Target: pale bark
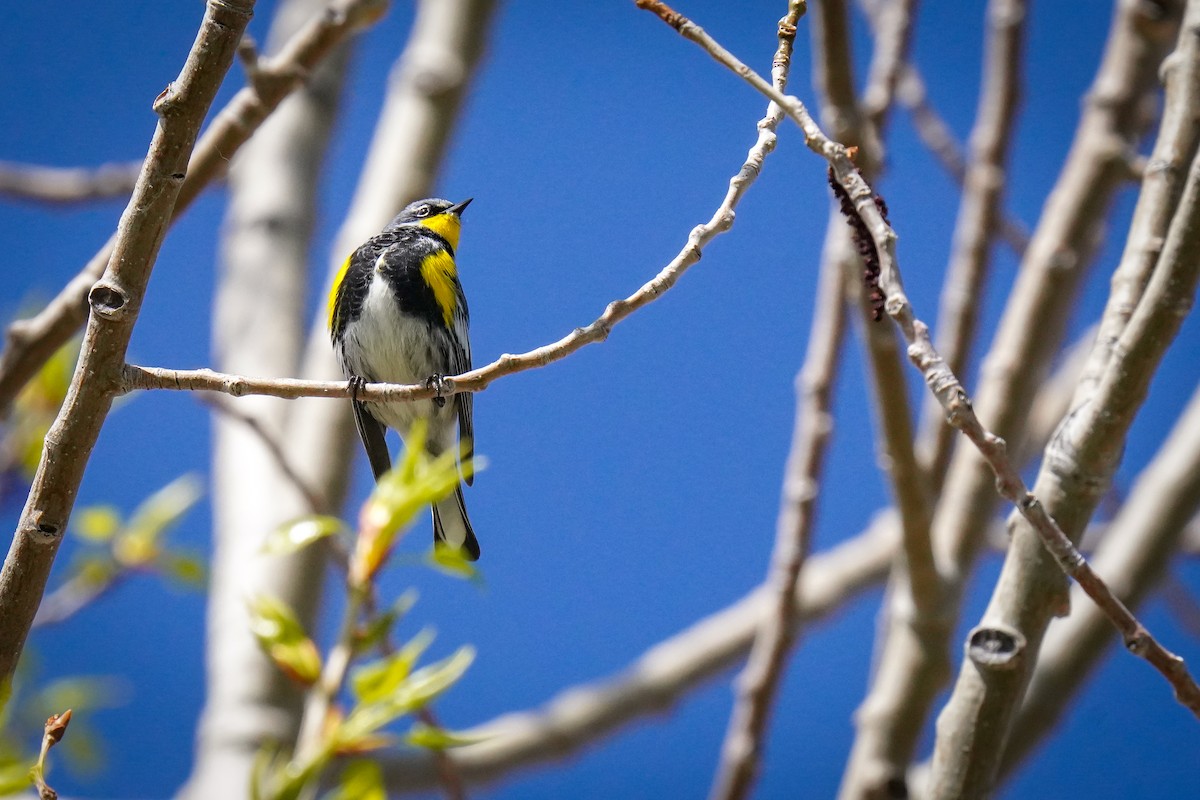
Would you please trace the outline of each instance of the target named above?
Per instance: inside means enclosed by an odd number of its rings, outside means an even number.
[[[291,518],[316,511],[285,473],[263,437],[281,438],[289,409],[287,400],[258,396],[239,401],[237,411],[253,420],[259,433],[229,415],[214,414],[212,468],[213,548],[207,621],[206,700],[197,732],[194,768],[182,795],[195,798],[236,797],[246,791],[255,754],[265,741],[290,741],[298,724],[300,692],[262,652],[251,630],[246,600],[266,594],[284,601],[308,625],[314,620],[321,595],[323,550],[314,546],[286,559],[261,553],[265,535]],[[303,309],[320,169],[325,157],[348,53],[344,45],[318,68],[303,89],[287,99],[237,155],[229,170],[230,201],[224,225],[213,316],[214,363],[219,369],[250,375],[292,375],[297,371],[303,334]],[[267,50],[271,54],[328,5],[327,0],[290,0],[279,7],[271,27]]]

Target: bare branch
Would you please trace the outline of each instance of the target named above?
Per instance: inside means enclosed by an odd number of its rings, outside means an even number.
[[[893,106],[898,82],[908,55],[917,0],[893,0],[882,7],[877,17],[875,51],[871,63],[863,96],[862,104],[867,123],[876,131],[880,132],[884,130],[886,116]]]
[[[877,650],[888,654],[873,678],[871,688],[855,715],[857,732],[843,782],[842,795],[895,789],[890,777],[910,761],[921,729],[918,721],[928,703],[918,684],[908,684],[899,692],[889,676],[923,675],[929,691],[934,693],[949,673],[949,656],[937,643],[946,636],[935,632],[946,623],[939,611],[942,589],[933,561],[929,535],[932,500],[928,488],[925,468],[915,457],[908,395],[894,329],[872,322],[883,309],[883,296],[877,285],[868,298],[857,275],[851,275],[854,302],[863,312],[863,333],[875,398],[874,409],[884,439],[882,465],[889,477],[902,524],[904,549],[893,565]],[[911,22],[895,10],[878,20],[871,74],[891,76],[906,55],[902,50],[882,43],[908,39]],[[821,58],[816,72],[831,75],[852,72],[846,29],[830,29],[823,17],[814,29],[815,53]],[[823,96],[823,112],[835,119],[860,120],[855,96],[838,82],[825,82],[826,89],[839,92]],[[881,140],[883,132],[863,123],[861,127],[842,126],[851,144],[862,143],[856,160],[875,169],[882,160],[871,143]],[[844,235],[842,259],[848,270],[865,269],[865,274],[878,275],[878,254],[867,236],[857,238],[861,257],[856,257]],[[885,114],[874,114],[875,125],[883,124]],[[850,201],[841,191],[842,203]],[[836,195],[841,187],[833,182]]]
[[[1200,275],[1200,160],[1193,160],[1163,248],[1144,294],[1114,345],[1098,338],[1096,346],[1112,350],[1102,376],[1095,385],[1082,384],[1071,411],[1048,449],[1034,489],[1043,502],[1027,500],[1019,507],[1026,520],[1014,519],[1010,525],[1012,544],[980,630],[1013,629],[1027,642],[993,667],[1008,671],[1005,680],[991,681],[991,670],[975,664],[961,672],[956,690],[942,717],[934,760],[934,793],[941,797],[958,796],[992,786],[1001,752],[988,749],[1004,741],[1007,728],[1034,665],[1037,650],[1051,617],[1066,606],[1066,586],[1055,571],[1054,561],[1081,586],[1119,630],[1128,650],[1148,660],[1172,683],[1178,700],[1200,717],[1200,692],[1179,657],[1163,649],[1110,591],[1071,544],[1080,534],[1109,484],[1124,447],[1126,435],[1164,353],[1192,305]],[[1190,3],[1179,48],[1191,48],[1200,18],[1200,3]],[[980,713],[988,713],[996,724],[985,733],[973,724]]]
[[[1019,440],[1027,423],[1030,403],[1060,346],[1070,306],[1103,234],[1102,223],[1115,192],[1126,181],[1125,154],[1133,149],[1145,125],[1144,99],[1157,83],[1157,68],[1176,30],[1171,20],[1148,19],[1144,6],[1119,0],[1103,58],[1096,75],[1069,154],[1041,217],[989,351],[983,361],[975,408],[996,434],[1009,441]],[[935,518],[935,542],[941,562],[961,580],[973,565],[978,543],[976,534],[986,528],[985,521],[995,513],[997,502],[991,471],[971,448],[956,449]]]
[[[1096,338],[1096,344],[1085,367],[1076,396],[1082,398],[1090,395],[1100,381],[1113,356],[1113,352],[1143,294],[1162,253],[1173,217],[1184,189],[1184,181],[1200,142],[1200,132],[1195,123],[1195,116],[1200,106],[1200,48],[1191,37],[1185,37],[1162,64],[1161,74],[1166,90],[1166,99],[1159,131],[1142,180],[1142,185],[1121,260],[1111,279],[1111,289]]]
[[[846,0],[826,0],[815,4],[809,16],[812,39],[812,56],[813,86],[817,88],[822,122],[835,140],[847,145],[862,145],[861,136],[865,128],[856,95],[853,62],[850,52],[850,34]]]
[[[303,84],[306,75],[339,43],[380,16],[387,0],[334,0],[327,12],[312,21],[287,44],[275,58],[257,63],[250,85],[239,91],[214,119],[195,146],[172,213],[165,224],[173,222],[210,183],[223,175],[230,158],[290,93]],[[15,322],[8,328],[4,350],[0,355],[0,413],[7,409],[19,391],[48,358],[82,326],[88,315],[87,295],[104,271],[115,249],[116,233],[42,311],[32,318]]]
[[[65,403],[45,439],[41,460],[0,576],[0,685],[10,680],[22,650],[67,523],[90,454],[119,386],[124,358],[154,262],[184,178],[184,174],[199,128],[231,63],[253,7],[252,0],[225,0],[209,3],[196,40],[177,81],[170,83],[153,103],[159,121],[131,202],[122,216],[110,265],[88,295],[92,313],[75,374]]]
[[[1002,203],[1006,180],[1005,167],[1017,113],[1026,15],[1025,0],[990,0],[987,10],[987,30],[984,46],[984,69],[976,119],[971,137],[971,158],[963,178],[964,188],[953,238],[952,252],[943,287],[938,318],[938,348],[952,372],[964,375],[975,336],[983,287],[989,267],[991,247],[1002,213]],[[953,428],[944,424],[940,406],[927,396],[921,438],[927,447],[923,455],[934,487],[941,487],[955,440]]]
[[[60,168],[0,161],[0,196],[56,204],[73,204],[97,200],[127,197],[132,191],[141,168],[141,163],[118,163],[104,164],[98,167]]]
[[[1200,391],[1196,393],[1151,463],[1143,470],[1121,510],[1111,522],[1092,559],[1095,568],[1127,605],[1136,609],[1161,581],[1190,523],[1200,509]],[[1072,589],[1071,615],[1050,627],[1030,683],[1016,718],[1000,768],[1001,780],[1023,762],[1062,718],[1070,702],[1113,643],[1110,624],[1098,607],[1082,601],[1081,589]]]
[[[217,413],[244,426],[257,438],[280,472],[294,488],[302,494],[310,510],[315,513],[324,513],[328,511],[322,497],[302,478],[291,464],[276,435],[265,427],[259,419],[236,408],[230,403],[223,401],[217,397],[201,395],[200,401],[209,406]]]

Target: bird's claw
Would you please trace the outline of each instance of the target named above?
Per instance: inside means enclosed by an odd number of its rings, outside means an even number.
[[[426,382],[427,387],[434,389],[436,394],[432,399],[436,407],[440,409],[444,407],[446,403],[446,398],[442,396],[445,380],[443,375],[439,374],[434,374]]]
[[[350,390],[351,398],[354,402],[358,400],[358,395],[364,388],[367,382],[362,376],[354,375],[349,377],[348,382]]]

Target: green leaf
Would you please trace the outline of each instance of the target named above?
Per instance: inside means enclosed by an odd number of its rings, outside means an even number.
[[[342,520],[332,516],[320,515],[309,515],[288,522],[276,528],[267,535],[262,547],[262,552],[274,555],[285,555],[297,552],[316,541],[343,531],[346,527]]]
[[[158,559],[158,566],[166,576],[183,586],[196,589],[204,589],[207,583],[208,572],[207,566],[202,557],[196,554],[168,553]]]
[[[131,688],[125,679],[115,676],[78,676],[60,679],[48,683],[29,700],[28,704],[38,710],[38,716],[46,716],[46,709],[63,708],[72,708],[77,718],[83,712],[107,708],[115,708],[126,704],[131,694]],[[79,724],[72,726],[72,739]]]
[[[113,580],[120,568],[108,554],[83,555],[75,560],[72,571],[76,578],[87,585],[93,587],[103,587]]]
[[[433,641],[435,637],[433,630],[426,627],[396,653],[357,669],[351,679],[352,692],[358,701],[365,704],[380,702],[395,693],[411,673],[418,659]]]
[[[293,612],[282,601],[266,596],[258,596],[248,603],[252,631],[267,654],[286,675],[303,684],[310,685],[316,681],[321,671],[321,659],[316,646],[308,636]]]
[[[447,659],[412,673],[391,695],[380,701],[357,705],[340,724],[332,737],[333,747],[336,751],[353,750],[360,746],[363,741],[373,737],[376,731],[403,715],[422,707],[454,684],[462,675],[474,659],[475,651],[471,646],[464,646]]]
[[[133,513],[118,543],[122,544],[136,552],[148,552],[157,550],[157,544],[168,530],[176,524],[203,496],[202,483],[196,474],[186,474],[174,480],[144,500]],[[144,559],[133,563],[145,563]]]
[[[381,477],[360,513],[360,528],[351,562],[350,579],[352,585],[360,586],[370,581],[387,559],[401,531],[411,525],[416,515],[430,505],[448,496],[459,483],[462,450],[449,450],[432,459],[424,450],[425,422],[418,420],[406,438],[406,449],[399,464]],[[462,464],[463,474],[472,474],[475,467],[473,460],[467,459]]]
[[[381,769],[377,763],[367,760],[357,760],[349,763],[342,772],[337,789],[326,797],[326,800],[387,800]]]
[[[33,782],[29,763],[15,763],[0,764],[0,795],[12,795],[26,791],[32,786]]]
[[[451,732],[441,728],[428,725],[419,721],[414,724],[405,738],[406,743],[414,746],[437,751],[468,745],[484,741],[490,737],[482,735],[467,735]]]
[[[460,679],[475,658],[475,649],[469,645],[464,645],[448,658],[414,672],[401,688],[395,701],[410,710],[421,708],[449,688]]]
[[[122,520],[119,512],[114,506],[104,505],[86,507],[72,517],[72,530],[79,537],[90,542],[101,543],[109,541],[115,536],[120,529]]]

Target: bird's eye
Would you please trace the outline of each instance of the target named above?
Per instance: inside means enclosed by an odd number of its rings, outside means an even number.
[[[419,217],[426,217],[429,215],[431,208],[427,205],[422,205],[417,209],[416,214]]]

